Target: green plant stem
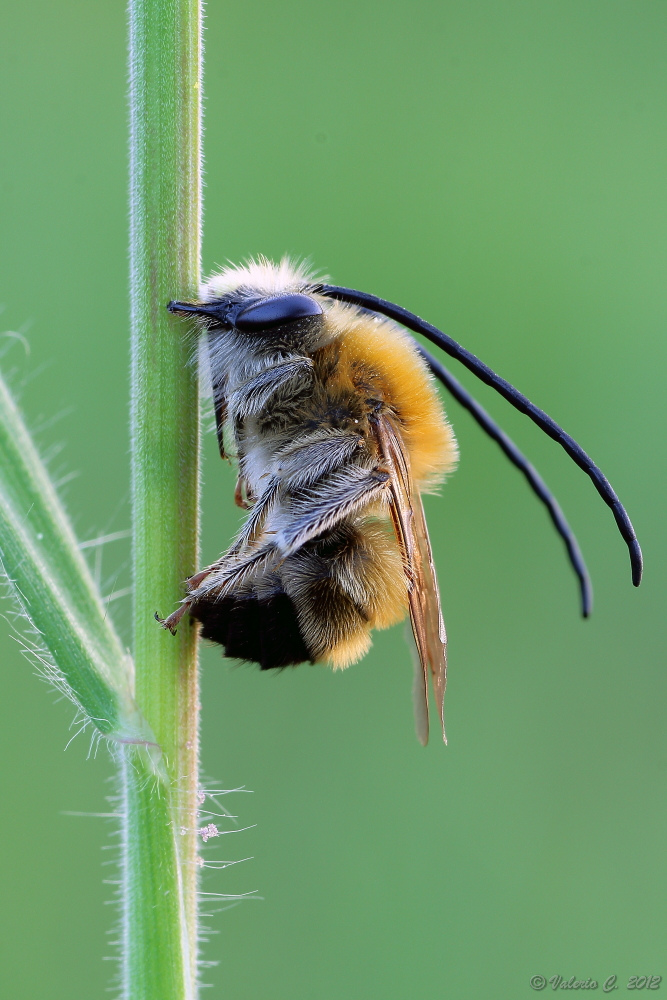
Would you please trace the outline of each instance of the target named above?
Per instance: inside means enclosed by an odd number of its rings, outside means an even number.
[[[175,638],[157,626],[153,613],[169,614],[183,595],[183,581],[197,569],[199,432],[196,371],[180,324],[165,311],[168,299],[197,295],[199,280],[200,236],[201,0],[130,0],[131,219],[132,455],[135,697],[162,751],[158,767],[154,751],[134,750],[124,766],[125,824],[124,992],[132,1000],[191,1000],[196,996],[197,906],[198,679],[195,629],[185,617]]]
[[[18,618],[16,631],[25,651],[39,670],[73,701],[102,734],[112,739],[152,741],[152,736],[139,717],[130,695],[132,665],[113,629],[58,496],[7,387],[0,378],[0,560],[23,619]]]

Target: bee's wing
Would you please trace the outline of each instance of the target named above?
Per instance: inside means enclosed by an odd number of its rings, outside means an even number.
[[[415,729],[418,740],[423,746],[427,745],[429,736],[429,712],[427,678],[427,672],[423,664],[415,639],[415,634],[413,625],[411,620],[405,629],[405,640],[412,654],[413,668],[413,677],[412,694]]]
[[[433,557],[422,502],[420,496],[416,490],[413,497],[414,531],[417,541],[424,580],[421,600],[424,611],[426,640],[428,653],[428,663],[431,671],[434,694],[442,729],[443,741],[447,743],[444,718],[444,698],[446,685],[447,663],[447,639]]]
[[[377,438],[381,453],[389,468],[392,501],[391,516],[402,553],[408,588],[410,616],[419,662],[414,691],[417,734],[423,745],[428,741],[428,701],[427,678],[429,670],[432,676],[435,698],[442,726],[443,739],[446,743],[444,720],[444,697],[446,682],[446,637],[433,558],[421,498],[412,481],[408,455],[399,432],[390,417],[383,415],[377,419]]]

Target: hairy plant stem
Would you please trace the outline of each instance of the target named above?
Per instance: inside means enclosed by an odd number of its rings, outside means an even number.
[[[82,725],[86,720],[111,741],[153,743],[153,736],[137,711],[131,695],[132,664],[112,626],[53,484],[7,387],[0,378],[0,564],[8,592],[15,599],[14,632],[26,656],[46,678],[79,707]]]
[[[125,807],[124,847],[123,986],[127,1000],[192,1000],[196,996],[197,898],[198,687],[196,633],[185,617],[175,638],[157,626],[153,613],[169,614],[183,595],[183,581],[197,569],[199,432],[197,379],[180,323],[164,309],[168,299],[196,296],[199,282],[201,199],[201,0],[130,0],[131,240],[132,412],[132,457],[135,699],[161,748],[131,749],[122,766]]]

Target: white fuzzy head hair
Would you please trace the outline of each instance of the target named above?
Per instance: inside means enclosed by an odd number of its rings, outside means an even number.
[[[209,277],[201,286],[201,300],[207,302],[213,301],[234,292],[258,294],[264,296],[302,292],[317,280],[323,280],[321,275],[314,275],[306,263],[285,257],[277,264],[262,256],[249,259],[239,266],[230,265]]]

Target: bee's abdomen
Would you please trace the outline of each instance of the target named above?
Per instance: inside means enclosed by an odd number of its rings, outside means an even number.
[[[293,602],[285,593],[279,590],[272,594],[259,597],[255,594],[230,595],[222,598],[201,599],[191,607],[191,613],[201,624],[202,637],[221,645],[229,658],[258,663],[261,669],[279,668],[313,661],[303,639]]]
[[[226,591],[214,584],[190,605],[190,614],[201,623],[201,636],[220,645],[228,658],[257,663],[262,669],[280,668],[305,662],[328,662],[336,668],[344,667],[359,659],[369,649],[371,628],[384,628],[401,619],[406,612],[407,594],[400,553],[395,540],[378,522],[361,519],[346,522],[308,542],[273,569],[260,569],[237,590]]]

